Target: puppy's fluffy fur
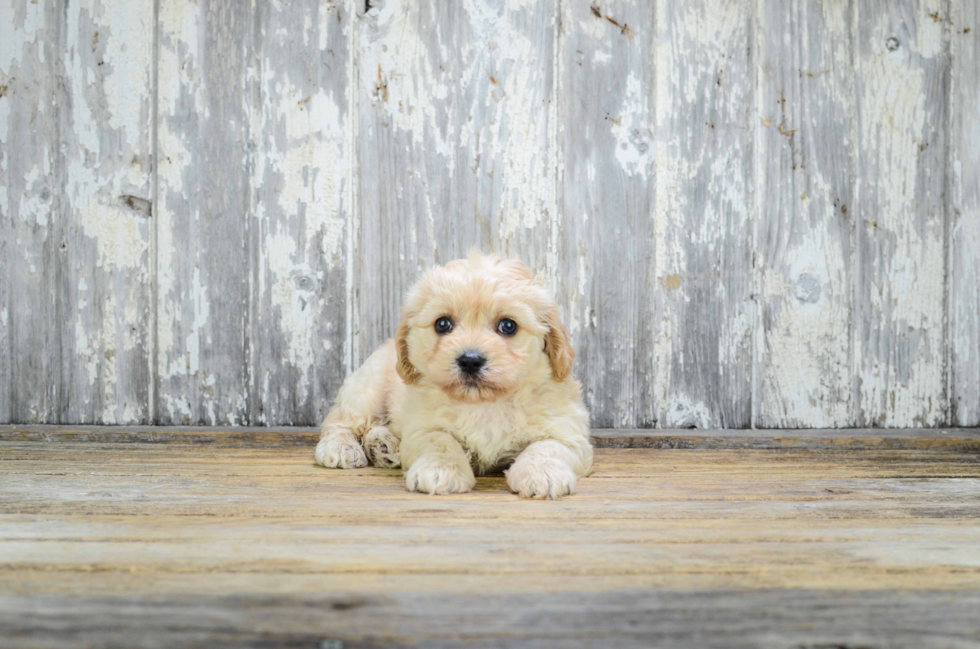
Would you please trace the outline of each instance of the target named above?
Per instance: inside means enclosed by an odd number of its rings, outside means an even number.
[[[318,464],[333,468],[362,468],[370,461],[378,467],[403,467],[407,490],[439,494],[471,491],[476,475],[506,468],[507,485],[521,497],[558,498],[574,492],[577,478],[591,472],[593,454],[589,440],[588,415],[582,403],[579,383],[570,377],[574,353],[558,315],[557,305],[520,262],[472,253],[469,258],[429,270],[410,291],[395,338],[379,349],[343,384],[336,404],[326,418],[315,454]],[[487,360],[476,376],[467,376],[456,361],[465,351],[480,354]],[[517,322],[517,333],[509,337],[497,331],[501,319]],[[434,324],[446,316],[452,320],[452,331],[439,334]]]

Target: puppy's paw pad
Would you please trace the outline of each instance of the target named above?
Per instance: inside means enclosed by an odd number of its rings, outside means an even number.
[[[315,457],[317,463],[328,468],[334,468],[349,469],[366,467],[368,462],[362,447],[352,435],[348,436],[335,434],[325,436],[320,440],[316,448]]]
[[[364,437],[362,443],[365,453],[373,465],[380,468],[396,468],[400,466],[400,458],[399,449],[400,441],[387,427],[377,426],[370,430]]]
[[[467,465],[458,464],[444,458],[436,457],[422,457],[416,461],[406,473],[406,486],[409,491],[413,491],[432,494],[440,494],[463,493],[471,491],[475,484],[475,478],[471,468]]]
[[[522,498],[551,499],[557,499],[574,493],[577,479],[576,474],[566,463],[556,459],[541,459],[534,461],[523,461],[520,457],[505,474],[508,485],[512,491]]]

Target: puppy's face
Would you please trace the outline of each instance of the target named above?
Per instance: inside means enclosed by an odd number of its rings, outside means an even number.
[[[557,306],[544,290],[533,282],[531,272],[518,262],[474,255],[427,272],[410,293],[396,339],[399,374],[406,383],[425,383],[437,386],[453,399],[465,402],[493,401],[513,391],[542,369],[550,370],[550,379],[561,381],[570,373],[574,353],[558,317]]]

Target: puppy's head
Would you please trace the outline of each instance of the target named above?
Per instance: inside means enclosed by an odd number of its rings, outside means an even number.
[[[511,392],[533,378],[543,376],[561,382],[570,374],[574,353],[558,315],[557,305],[544,289],[534,282],[530,271],[521,262],[471,253],[470,257],[428,271],[410,291],[396,338],[399,375],[408,384],[425,382],[440,388],[453,399],[468,402],[492,401]]]

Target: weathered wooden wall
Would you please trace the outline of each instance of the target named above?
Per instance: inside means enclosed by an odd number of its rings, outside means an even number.
[[[1,0],[0,22],[0,422],[309,425],[321,420],[343,378],[396,328],[400,298],[418,271],[477,247],[523,258],[555,289],[579,353],[576,368],[598,427],[803,427],[980,425],[980,10],[975,0],[494,0],[358,2],[190,0]]]

